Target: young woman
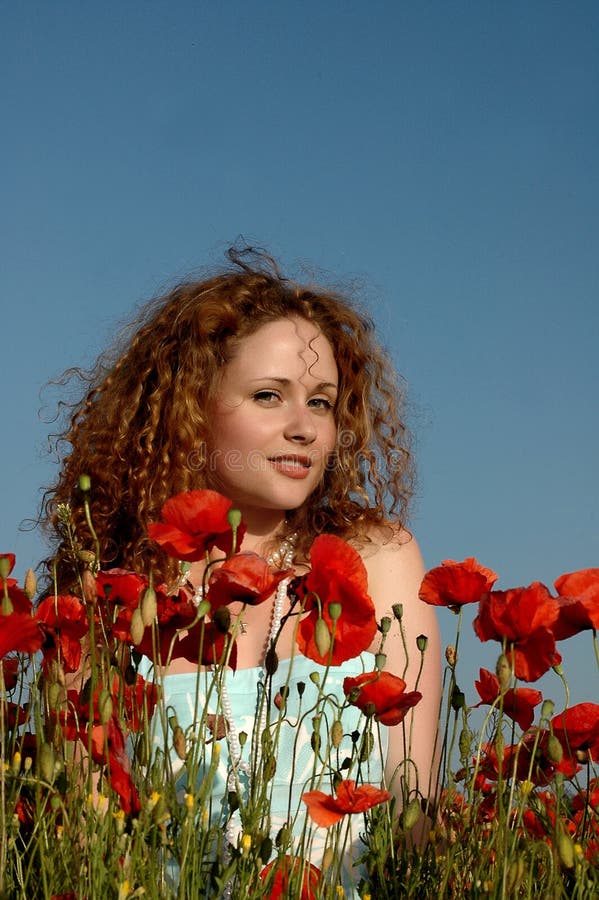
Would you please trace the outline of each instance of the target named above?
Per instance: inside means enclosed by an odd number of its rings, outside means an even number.
[[[148,524],[158,521],[165,500],[183,491],[208,488],[226,495],[241,512],[246,531],[242,546],[300,574],[310,568],[309,548],[317,535],[332,534],[350,543],[362,557],[378,620],[393,616],[393,606],[401,603],[405,644],[394,631],[385,642],[386,669],[403,676],[410,691],[417,684],[423,698],[413,710],[410,757],[422,795],[426,795],[433,765],[440,692],[439,638],[433,609],[417,599],[424,566],[415,540],[404,524],[411,488],[412,466],[401,416],[401,391],[388,359],[376,341],[370,321],[336,292],[289,282],[264,253],[230,251],[232,268],[206,280],[184,283],[145,309],[117,349],[101,358],[62,438],[70,446],[57,483],[46,499],[50,522],[56,522],[57,504],[73,501],[73,486],[83,472],[91,477],[91,513],[103,566],[153,572],[154,582],[181,583],[178,567],[148,536]],[[235,699],[228,701],[231,736],[248,727],[247,711],[256,701],[244,694],[260,680],[274,613],[284,621],[290,599],[277,592],[270,601],[244,608],[237,630],[237,672],[226,682]],[[183,658],[170,665],[165,683],[169,702],[184,716],[198,667]],[[384,761],[387,785],[404,762],[407,747],[398,732],[390,728]],[[283,665],[294,658],[294,620],[292,616],[277,637],[277,656]],[[336,685],[342,698],[342,679],[372,669],[373,662],[362,657],[339,669]],[[68,548],[57,545],[55,557],[62,586],[70,580]],[[91,538],[86,518],[76,503],[72,507],[79,541]],[[185,576],[192,592],[202,584],[205,562],[195,562]],[[423,658],[416,647],[419,634],[429,639]],[[381,641],[378,633],[370,649],[375,654]],[[296,682],[310,672],[300,669]]]

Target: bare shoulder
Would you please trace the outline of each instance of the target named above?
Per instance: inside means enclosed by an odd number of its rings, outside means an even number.
[[[378,613],[388,615],[394,603],[401,603],[410,607],[421,604],[418,593],[424,573],[424,565],[418,543],[412,533],[389,522],[390,524],[371,529],[368,535],[368,540],[358,547],[368,574],[369,591],[375,603]]]

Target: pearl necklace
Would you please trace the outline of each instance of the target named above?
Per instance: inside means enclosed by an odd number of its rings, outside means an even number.
[[[227,734],[230,762],[230,769],[227,781],[227,791],[241,793],[240,774],[244,774],[249,784],[252,766],[246,761],[242,760],[242,749],[224,676],[220,683],[220,698],[222,711],[227,725]],[[278,584],[275,595],[270,626],[266,644],[267,651],[276,639],[281,623],[284,605],[287,595],[287,591],[291,578],[286,578]],[[266,559],[269,564],[278,568],[288,568],[292,565],[297,537],[296,532],[281,542],[280,546]],[[258,724],[258,739],[256,743],[255,762],[255,770],[259,771],[262,744],[261,737],[265,729],[267,720],[267,705],[263,696],[260,703],[260,712]],[[241,825],[230,816],[225,829],[226,843],[230,846],[235,845]],[[231,897],[232,886],[228,883],[223,893],[224,900]],[[252,732],[256,734],[256,721]],[[225,850],[225,856],[229,858],[229,852]]]

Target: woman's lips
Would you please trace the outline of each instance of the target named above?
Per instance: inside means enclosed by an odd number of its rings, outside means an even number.
[[[309,475],[312,463],[309,457],[299,456],[282,456],[270,458],[269,462],[274,469],[285,476],[296,479],[304,479]]]

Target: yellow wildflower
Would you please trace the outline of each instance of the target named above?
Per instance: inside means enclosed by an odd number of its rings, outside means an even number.
[[[244,833],[241,839],[241,850],[242,856],[246,856],[249,852],[251,848],[252,844],[252,839],[250,834]]]

